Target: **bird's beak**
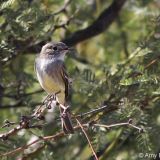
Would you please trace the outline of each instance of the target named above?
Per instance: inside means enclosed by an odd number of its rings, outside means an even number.
[[[67,47],[65,48],[63,49],[67,51],[69,50],[69,47]]]
[[[68,54],[70,50],[70,48],[69,47],[65,47],[64,49],[65,53],[67,53]]]

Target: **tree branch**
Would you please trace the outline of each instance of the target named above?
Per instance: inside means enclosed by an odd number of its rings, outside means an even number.
[[[108,7],[110,8],[105,9],[95,21],[91,25],[84,29],[77,31],[74,33],[70,35],[70,36],[63,40],[63,42],[70,46],[76,45],[78,43],[85,40],[95,36],[101,33],[107,29],[118,16],[119,13],[122,7],[126,1],[127,0],[114,0],[112,4]]]
[[[61,138],[66,136],[66,134],[62,131],[63,132],[58,132],[57,134],[49,136],[41,137],[40,137],[32,142],[23,146],[17,148],[11,151],[0,154],[0,157],[7,156],[15,155],[17,153],[22,152],[26,149],[33,145],[33,144],[38,143],[44,141],[46,141],[50,140],[55,141]],[[88,128],[92,126],[101,127],[110,128],[120,126],[130,126],[135,129],[142,132],[143,130],[143,129],[134,125],[133,125],[131,120],[127,121],[129,122],[119,123],[108,125],[93,123],[92,125],[88,124],[80,124],[74,127],[74,129],[75,131],[81,129],[82,129],[82,127]]]
[[[88,135],[83,126],[78,118],[76,118],[76,120],[78,124],[82,130],[87,140],[93,154],[96,160],[98,160],[98,158],[94,149],[92,145]]]

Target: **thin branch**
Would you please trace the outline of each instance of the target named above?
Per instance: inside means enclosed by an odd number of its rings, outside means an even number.
[[[10,122],[7,118],[4,122],[4,124],[1,128],[9,127],[16,124],[15,122]]]
[[[65,11],[67,7],[71,2],[73,0],[67,0],[63,6],[57,11],[52,14],[52,15],[56,16],[55,15],[61,14],[60,13]]]
[[[87,112],[79,114],[75,116],[76,118],[80,117],[81,118],[87,115],[92,114],[98,113],[105,110],[107,107],[108,109],[108,105],[106,105],[101,107],[100,107]]]
[[[113,124],[109,125],[99,124],[93,124],[94,126],[99,127],[103,127],[108,129],[119,126],[129,126],[138,130],[140,133],[143,132],[143,129],[139,127],[135,126],[137,125],[132,124],[132,119],[128,119],[130,120],[128,122],[120,123]]]
[[[77,122],[81,128],[87,140],[93,154],[96,160],[98,160],[98,158],[94,149],[92,145],[88,135],[83,126],[78,118],[75,118]]]
[[[75,16],[78,11],[77,9],[69,18],[68,16],[68,19],[62,23],[58,24],[53,24],[52,27],[51,27],[46,35],[46,37],[48,37],[53,34],[56,30],[60,28],[67,29],[67,27]]]
[[[23,129],[36,128],[40,128],[40,126],[38,125],[31,125],[30,127],[30,119],[33,117],[31,116],[26,117],[28,116],[22,116],[21,120],[18,126],[17,126],[6,133],[0,134],[0,139],[5,140],[9,139],[7,138],[14,135],[18,132]],[[16,124],[15,122],[10,122],[8,120],[5,122],[9,122],[8,123],[9,124],[5,123],[6,124],[2,126],[3,128],[8,126]]]
[[[150,62],[146,65],[144,69],[147,70],[145,69],[149,69],[147,68],[158,62],[160,58],[160,56],[158,56],[158,57],[152,60],[150,61],[152,62]]]

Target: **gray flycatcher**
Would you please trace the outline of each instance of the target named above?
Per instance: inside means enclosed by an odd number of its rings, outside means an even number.
[[[35,69],[37,76],[39,82],[42,88],[50,95],[55,95],[56,93],[56,96],[59,102],[60,106],[64,106],[65,107],[61,107],[60,108],[61,115],[62,127],[63,130],[66,134],[75,132],[74,131],[72,125],[72,124],[69,111],[67,109],[63,108],[66,107],[67,108],[67,104],[66,100],[68,96],[69,92],[70,83],[69,78],[66,72],[66,70],[64,64],[64,59],[66,54],[69,50],[69,47],[65,44],[61,42],[50,42],[43,46],[40,53],[37,57],[35,61]]]

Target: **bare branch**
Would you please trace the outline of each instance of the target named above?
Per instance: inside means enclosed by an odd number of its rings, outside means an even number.
[[[105,110],[105,109],[109,107],[106,105],[101,107],[100,107],[87,112],[79,114],[75,116],[75,117],[79,118],[78,117],[82,118],[83,117],[90,114],[98,113]]]
[[[132,125],[132,119],[129,119],[128,122],[120,123],[113,124],[109,125],[99,124],[93,124],[94,126],[99,127],[103,127],[109,129],[114,127],[123,126],[129,126],[138,130],[140,133],[143,132],[143,129],[134,125],[133,123]]]
[[[92,145],[88,135],[83,126],[78,118],[75,118],[82,130],[87,140],[93,154],[96,160],[98,160],[98,158],[94,149]]]

